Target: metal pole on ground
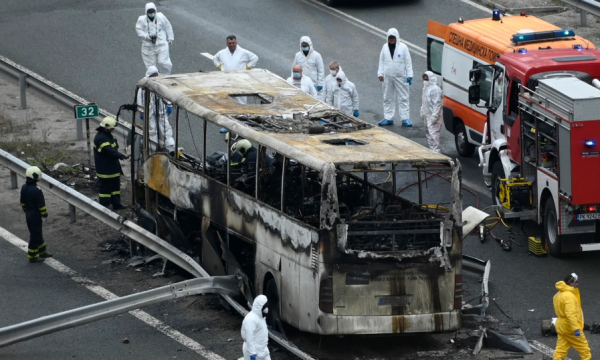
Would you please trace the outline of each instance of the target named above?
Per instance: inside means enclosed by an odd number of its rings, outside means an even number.
[[[69,205],[70,221],[71,223],[75,223],[76,221],[76,207],[70,204]]]
[[[11,185],[11,189],[17,189],[18,187],[17,179],[17,175],[16,172],[12,171],[10,171]]]
[[[21,105],[21,109],[25,109],[27,108],[26,99],[26,93],[27,83],[26,78],[27,80],[27,75],[22,73],[20,74],[19,75],[20,97]]]
[[[581,26],[587,26],[587,12],[582,9],[580,9],[580,14]]]
[[[92,166],[92,154],[90,138],[90,137],[89,118],[86,118],[86,133],[87,141],[88,157],[89,165]]]

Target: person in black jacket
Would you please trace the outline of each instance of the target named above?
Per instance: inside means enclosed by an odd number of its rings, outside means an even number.
[[[112,132],[116,124],[116,120],[111,117],[105,117],[100,124],[100,127],[96,128],[97,133],[94,139],[94,156],[97,176],[99,183],[99,203],[107,208],[112,204],[113,210],[125,209],[126,207],[121,204],[120,193],[120,177],[123,173],[119,160],[127,159],[130,157],[119,152],[117,140],[113,137]]]
[[[32,166],[26,170],[26,183],[21,187],[20,202],[22,207],[26,215],[26,221],[30,234],[30,238],[28,248],[28,257],[30,263],[44,262],[45,258],[52,257],[46,250],[46,246],[42,232],[42,226],[44,219],[48,217],[44,196],[41,190],[37,185],[37,181],[41,180],[42,172],[37,166]]]

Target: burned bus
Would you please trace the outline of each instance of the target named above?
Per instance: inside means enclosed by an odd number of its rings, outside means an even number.
[[[462,236],[461,173],[459,163],[396,134],[342,113],[310,96],[266,70],[254,69],[249,71],[182,74],[142,79],[137,86],[145,99],[145,113],[149,115],[149,103],[169,102],[174,107],[170,117],[176,151],[149,144],[148,122],[157,118],[147,115],[142,125],[146,136],[134,147],[133,167],[134,200],[144,221],[157,234],[193,257],[212,275],[232,274],[238,269],[249,277],[254,295],[265,294],[269,299],[269,323],[274,325],[283,322],[303,331],[327,335],[415,333],[453,331],[461,327],[462,285]]]

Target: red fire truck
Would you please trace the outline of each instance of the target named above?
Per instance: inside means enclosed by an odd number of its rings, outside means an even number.
[[[493,202],[506,218],[519,218],[523,220],[533,220],[543,225],[545,245],[553,256],[571,252],[600,250],[600,237],[598,229],[600,217],[600,91],[600,50],[585,49],[585,44],[575,45],[570,49],[548,49],[528,50],[518,47],[518,40],[528,41],[518,34],[515,52],[500,55],[494,65],[483,65],[470,71],[469,102],[474,105],[480,104],[480,83],[494,84],[484,105],[488,109],[483,145],[478,148],[480,163],[486,184],[491,187]],[[531,39],[535,38],[535,33],[530,33]]]

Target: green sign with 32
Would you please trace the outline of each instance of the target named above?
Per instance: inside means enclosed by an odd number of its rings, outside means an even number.
[[[75,118],[78,119],[93,117],[95,117],[99,115],[99,110],[98,105],[94,104],[91,104],[87,105],[76,105],[74,106],[75,114]]]

